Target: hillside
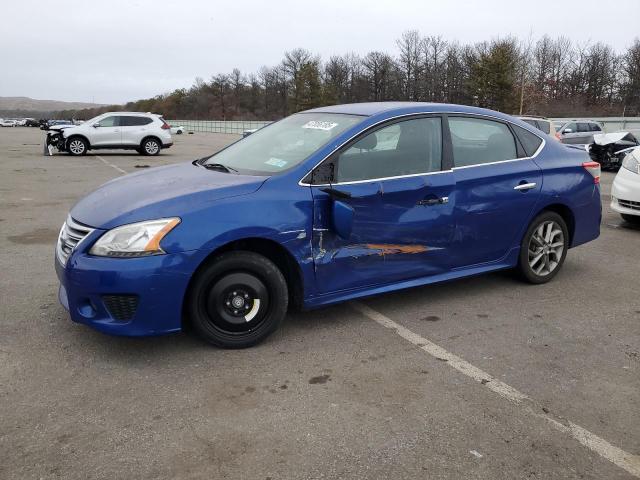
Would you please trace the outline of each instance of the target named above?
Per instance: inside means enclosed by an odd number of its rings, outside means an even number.
[[[40,100],[27,97],[0,97],[0,112],[15,112],[20,111],[25,113],[32,112],[51,112],[65,110],[71,110],[102,107],[104,105],[86,102],[68,102],[52,100]]]

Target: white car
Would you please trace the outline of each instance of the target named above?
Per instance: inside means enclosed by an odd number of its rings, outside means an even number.
[[[101,149],[126,149],[135,150],[144,155],[157,155],[162,149],[171,147],[173,143],[169,126],[160,115],[148,113],[128,112],[109,112],[86,121],[80,125],[59,129],[55,126],[50,127],[47,137],[46,147],[52,146],[57,147],[59,151],[65,151],[73,155],[85,155],[88,150]]]
[[[15,120],[4,120],[0,121],[0,127],[15,127],[17,123]]]
[[[184,127],[182,126],[171,126],[171,133],[174,134],[179,135],[184,133]]]
[[[622,218],[628,222],[633,224],[640,225],[640,147],[637,147],[626,155],[622,161],[622,165],[615,178],[612,187],[611,209],[621,214]]]

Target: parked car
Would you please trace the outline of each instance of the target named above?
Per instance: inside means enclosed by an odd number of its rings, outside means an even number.
[[[611,195],[611,209],[617,212],[628,222],[636,225],[640,225],[640,147],[637,147],[625,155],[622,165],[615,178],[612,186]]]
[[[491,110],[441,104],[393,102],[330,106],[299,113],[265,127],[217,153],[195,161],[150,169],[110,181],[75,204],[60,232],[55,263],[60,283],[59,298],[74,320],[108,333],[124,335],[152,335],[180,331],[184,317],[205,340],[222,347],[239,348],[256,344],[278,328],[290,305],[309,309],[360,297],[515,267],[527,281],[536,284],[548,282],[559,272],[568,250],[599,236],[601,213],[598,164],[590,161],[585,149],[569,149],[516,118]]]
[[[11,120],[7,119],[5,120],[1,120],[0,123],[0,127],[16,127],[17,123],[15,120]]]
[[[247,129],[242,132],[242,136],[245,137],[246,137],[256,132],[259,129]]]
[[[174,134],[179,135],[184,133],[184,127],[182,126],[171,126],[171,133]]]
[[[605,134],[594,134],[593,143],[588,146],[588,150],[590,155],[593,160],[601,164],[602,170],[618,170],[626,154],[631,150],[640,145],[640,143],[634,135],[629,132],[624,131]]]
[[[100,115],[77,126],[73,125],[69,128],[61,130],[53,126],[48,128],[46,145],[57,148],[61,152],[67,152],[72,155],[85,155],[89,150],[98,149],[129,149],[145,155],[158,155],[162,149],[171,147],[173,143],[170,132],[170,127],[161,116],[149,113],[125,112],[111,112]]]
[[[560,139],[556,132],[555,123],[545,117],[529,116],[520,116],[519,119],[531,125],[541,131],[559,140]]]
[[[558,130],[559,138],[562,143],[569,144],[574,144],[585,145],[593,143],[593,135],[605,132],[602,125],[595,121],[591,120],[571,120],[562,124]]]

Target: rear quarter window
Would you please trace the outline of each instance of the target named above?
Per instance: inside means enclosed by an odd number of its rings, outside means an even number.
[[[542,143],[542,139],[536,135],[528,131],[523,128],[516,125],[513,125],[514,130],[527,156],[530,157],[534,155]]]

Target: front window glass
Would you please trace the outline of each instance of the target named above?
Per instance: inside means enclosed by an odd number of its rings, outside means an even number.
[[[262,175],[269,175],[283,172],[295,167],[324,145],[351,127],[363,121],[365,117],[354,115],[349,115],[325,113],[302,113],[291,116],[262,128],[209,158],[204,164],[220,164],[243,173]]]
[[[357,181],[392,177],[440,171],[442,161],[442,133],[441,120],[438,116],[433,118],[422,118],[402,121],[382,128],[361,138],[339,155],[337,163],[337,182]]]
[[[99,121],[99,126],[102,127],[110,127],[117,126],[117,118],[119,117],[113,116],[109,116]]]
[[[505,160],[516,159],[517,155],[515,139],[507,125],[500,122],[482,119],[459,117],[450,117],[449,121],[454,157],[455,167],[475,165]]]

